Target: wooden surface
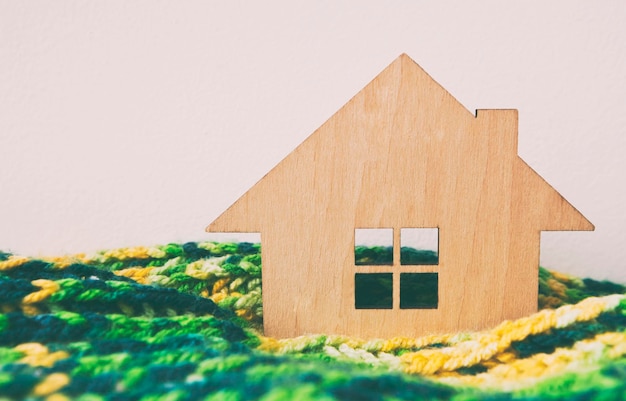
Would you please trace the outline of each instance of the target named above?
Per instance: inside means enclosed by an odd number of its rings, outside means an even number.
[[[593,230],[593,225],[517,156],[518,114],[516,110],[478,110],[474,116],[407,56],[403,54],[291,153],[208,227],[211,232],[260,232],[262,245],[264,326],[266,336],[289,337],[311,333],[344,334],[367,338],[417,335],[486,328],[507,319],[517,318],[537,310],[540,230]],[[394,260],[392,266],[356,266],[354,259],[354,228],[394,228]],[[400,228],[439,227],[439,265],[399,265]],[[437,309],[398,309],[400,272],[438,272],[439,296]],[[392,309],[355,309],[354,278],[355,273],[380,272],[393,273],[394,304]]]

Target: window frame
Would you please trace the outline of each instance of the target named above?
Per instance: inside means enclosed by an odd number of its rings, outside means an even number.
[[[353,247],[355,272],[354,285],[354,301],[355,309],[362,310],[375,310],[379,309],[386,310],[420,310],[439,309],[439,271],[431,271],[433,265],[437,267],[441,264],[440,251],[440,226],[434,227],[381,227],[377,228],[364,227],[354,228]],[[436,229],[436,252],[430,251],[435,254],[436,260],[428,260],[424,263],[402,263],[402,230],[419,230],[421,229]],[[391,256],[391,262],[359,263],[357,256],[357,247],[361,246],[375,248],[380,246],[357,245],[357,230],[390,230],[392,235]],[[384,291],[390,291],[391,297],[391,306],[387,302],[384,307],[379,307],[375,304],[380,300],[373,300],[369,304],[362,299],[363,294],[361,290],[357,291],[358,281],[369,275],[391,277],[391,286]],[[404,293],[408,290],[408,281],[410,277],[419,277],[416,275],[422,275],[435,286],[424,296],[426,301],[416,301],[411,304],[411,296],[402,296],[404,286]],[[367,267],[378,268],[374,271],[368,271]],[[419,283],[412,283],[418,286]]]

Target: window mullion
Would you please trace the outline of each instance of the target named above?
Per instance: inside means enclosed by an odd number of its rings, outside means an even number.
[[[401,245],[400,231],[401,231],[399,227],[394,227],[393,230],[393,274],[392,278],[393,302],[393,309],[397,310],[400,306],[400,273],[399,275],[400,267],[400,243]]]

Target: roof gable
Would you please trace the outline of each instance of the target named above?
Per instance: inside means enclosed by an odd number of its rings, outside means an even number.
[[[516,165],[515,186],[518,190],[516,196],[512,201],[526,205],[527,221],[536,222],[537,228],[542,231],[591,231],[595,229],[594,225],[586,218],[557,191],[518,156]]]
[[[519,159],[522,164],[514,166],[513,173],[517,177],[513,184],[523,189],[517,192],[518,200],[536,205],[529,211],[545,223],[535,222],[546,229],[593,229],[590,223],[538,175],[517,157],[517,115],[516,111],[485,110],[473,115],[466,109],[409,57],[403,54],[399,57],[220,216],[208,227],[206,231],[261,232],[266,219],[270,222],[276,219],[271,216],[277,209],[292,208],[296,210],[327,201],[317,197],[316,188],[335,194],[342,192],[346,204],[353,204],[347,197],[359,195],[362,186],[380,189],[378,196],[371,194],[370,202],[391,203],[399,210],[415,207],[411,203],[417,200],[411,192],[418,190],[408,182],[396,183],[389,179],[398,171],[413,170],[417,181],[428,183],[426,174],[437,179],[472,179],[471,169],[489,165],[499,174],[500,164]],[[538,196],[543,202],[533,203],[532,195]],[[386,209],[381,205],[380,216],[384,216]],[[448,187],[447,191],[453,194],[459,191]],[[491,138],[492,131],[503,135]],[[474,162],[481,156],[484,162]],[[425,210],[436,210],[435,206]]]

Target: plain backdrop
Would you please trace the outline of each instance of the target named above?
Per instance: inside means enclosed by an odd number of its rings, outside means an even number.
[[[622,1],[265,1],[261,2],[213,1],[0,1],[0,249],[32,256],[94,251],[105,248],[210,239],[203,228],[248,189],[399,55],[406,52],[470,111],[480,108],[515,108],[519,110],[519,155],[597,226],[595,232],[542,233],[541,264],[547,267],[577,275],[626,282],[626,2]]]

